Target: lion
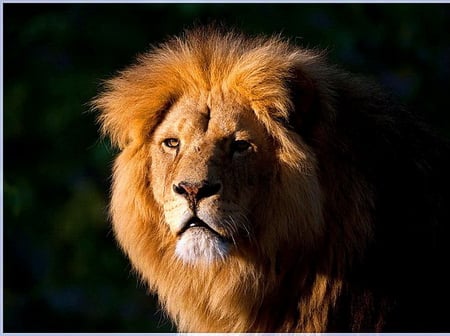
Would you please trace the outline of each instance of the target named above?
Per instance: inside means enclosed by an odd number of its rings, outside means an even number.
[[[450,331],[449,308],[448,246],[450,171],[448,145],[391,97],[365,79],[349,73],[328,62],[324,52],[301,48],[282,36],[249,36],[231,29],[212,27],[197,27],[171,38],[138,57],[136,62],[106,82],[102,91],[94,100],[102,130],[120,150],[114,165],[110,211],[115,237],[136,271],[152,292],[157,294],[162,306],[179,330],[185,332],[311,332]]]

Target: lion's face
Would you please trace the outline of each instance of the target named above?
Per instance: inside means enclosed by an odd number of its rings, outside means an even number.
[[[187,263],[208,262],[226,258],[235,245],[244,244],[256,229],[251,216],[252,210],[264,200],[264,195],[268,192],[274,170],[272,161],[274,156],[274,146],[263,125],[259,122],[251,109],[241,102],[237,102],[232,93],[228,92],[223,95],[203,94],[181,98],[172,107],[152,134],[151,149],[151,175],[154,197],[163,210],[164,218],[176,242],[176,255]]]

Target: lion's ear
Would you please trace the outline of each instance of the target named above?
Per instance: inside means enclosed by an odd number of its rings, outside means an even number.
[[[122,149],[133,140],[133,135],[136,136],[137,129],[139,128],[139,123],[132,112],[133,107],[130,101],[130,96],[128,96],[121,90],[111,86],[92,100],[91,104],[92,110],[98,113],[97,121],[99,124],[102,135],[108,137],[113,145]]]
[[[105,90],[96,97],[91,103],[92,109],[99,112],[98,119],[102,134],[110,138],[112,143],[122,149],[132,142],[137,143],[147,140],[150,133],[158,123],[162,117],[163,113],[169,108],[175,99],[174,96],[165,90],[151,85],[151,81],[147,81],[150,85],[145,85],[145,81],[134,78],[131,73],[128,77],[124,77],[119,76],[110,80],[105,83]]]
[[[305,136],[310,132],[317,120],[318,114],[318,94],[316,86],[313,79],[308,76],[302,69],[295,69],[293,78],[291,80],[290,85],[291,99],[293,106],[293,110],[290,115],[289,119],[289,123],[296,131]]]
[[[116,115],[113,113],[109,113],[105,110],[101,110],[100,114],[97,119],[100,126],[100,130],[103,136],[109,138],[112,144],[120,149],[124,149],[129,143],[131,143],[136,136],[133,136],[133,134],[137,135],[139,133],[138,129],[133,122],[131,124],[126,115]]]

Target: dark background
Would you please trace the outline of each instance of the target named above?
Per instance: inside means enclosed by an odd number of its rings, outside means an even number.
[[[130,270],[129,264],[114,241],[107,215],[110,168],[115,152],[106,140],[99,140],[94,113],[88,113],[88,102],[98,91],[99,83],[132,62],[133,58],[164,38],[196,23],[207,23],[213,20],[235,25],[250,33],[284,33],[301,46],[327,48],[330,60],[351,71],[370,76],[392,91],[406,104],[431,123],[444,136],[450,138],[449,88],[450,80],[450,6],[445,4],[237,4],[3,4],[4,51],[4,104],[3,108],[4,156],[4,244],[4,332],[160,332],[174,330],[159,311],[154,299],[146,295],[146,290]]]

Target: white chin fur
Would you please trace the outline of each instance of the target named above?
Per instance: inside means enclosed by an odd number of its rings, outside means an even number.
[[[189,264],[206,263],[208,264],[217,261],[224,260],[228,254],[229,250],[229,244],[219,237],[203,228],[192,228],[183,233],[176,245],[175,253],[182,261]]]

